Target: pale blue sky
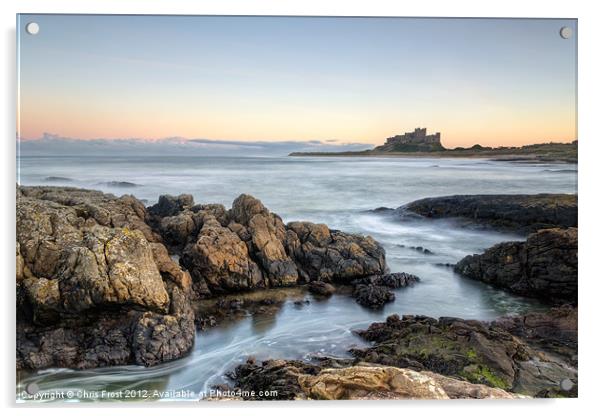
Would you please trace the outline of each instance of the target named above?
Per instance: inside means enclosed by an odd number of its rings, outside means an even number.
[[[329,140],[380,143],[385,137],[421,126],[442,132],[443,141],[447,146],[479,144],[522,144],[552,140],[566,141],[575,139],[576,36],[566,41],[558,35],[562,25],[577,31],[576,20],[245,17],[48,15],[21,15],[19,31],[20,53],[20,134],[27,138],[39,137],[46,132],[77,138],[154,138],[174,136],[236,140]],[[31,20],[40,24],[40,33],[34,37],[25,33],[24,25]]]

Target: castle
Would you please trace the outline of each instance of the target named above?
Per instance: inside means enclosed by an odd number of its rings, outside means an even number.
[[[387,138],[385,144],[375,148],[375,150],[384,151],[436,151],[445,150],[441,144],[441,136],[440,132],[434,133],[436,134],[427,135],[427,128],[417,128],[412,132],[406,133]]]
[[[415,128],[414,132],[409,132],[402,135],[397,135],[386,139],[386,144],[440,144],[440,132],[434,133],[436,134],[427,135],[427,128]]]

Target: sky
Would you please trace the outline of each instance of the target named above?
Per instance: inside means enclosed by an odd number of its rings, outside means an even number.
[[[317,141],[331,145],[355,143],[381,145],[386,138],[419,127],[441,133],[443,146],[511,146],[552,141],[567,142],[576,139],[576,20],[538,19],[449,19],[164,16],[22,15],[18,16],[19,91],[18,136],[25,139],[43,138],[45,133],[77,140],[182,138],[240,142]],[[41,31],[36,35],[26,34],[25,27],[28,22],[38,22]],[[562,26],[572,27],[574,36],[569,39],[560,38],[559,31]]]

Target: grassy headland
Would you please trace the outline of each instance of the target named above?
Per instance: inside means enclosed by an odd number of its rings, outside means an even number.
[[[289,156],[347,157],[448,157],[481,158],[503,161],[528,162],[554,162],[577,163],[577,151],[578,147],[577,140],[570,143],[546,143],[526,145],[521,147],[486,147],[475,145],[469,148],[458,147],[453,149],[449,149],[426,151],[416,151],[408,150],[402,151],[378,150],[378,147],[372,150],[340,152],[292,152]]]

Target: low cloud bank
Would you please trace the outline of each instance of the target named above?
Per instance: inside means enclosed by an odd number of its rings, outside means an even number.
[[[50,134],[46,134],[40,139],[21,140],[18,147],[20,156],[76,156],[80,155],[107,156],[131,156],[135,155],[148,156],[168,155],[209,156],[285,156],[292,152],[358,151],[372,148],[374,146],[363,143],[336,143],[331,140],[289,141],[237,141],[202,139],[168,138],[154,140],[136,139],[100,139],[84,140],[62,137]]]

